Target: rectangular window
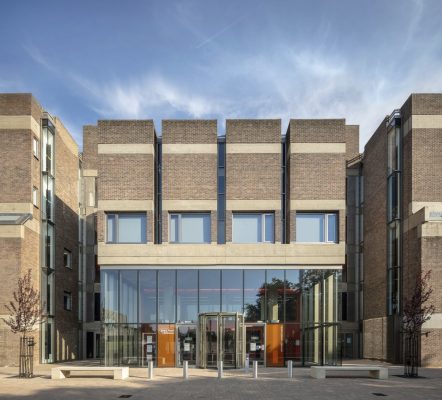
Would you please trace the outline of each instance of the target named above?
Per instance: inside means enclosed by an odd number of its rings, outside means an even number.
[[[296,242],[308,242],[319,243],[323,242],[330,243],[338,243],[338,213],[298,213],[296,215]]]
[[[147,219],[146,214],[136,213],[116,213],[114,214],[107,214],[107,243],[146,243],[147,239],[146,235]]]
[[[34,197],[32,197],[33,205],[36,207],[38,207],[38,188],[34,186],[33,188],[33,192],[32,196]]]
[[[38,160],[39,156],[39,142],[37,138],[33,137],[32,146],[33,144],[33,154]]]
[[[170,243],[211,243],[211,219],[209,213],[187,213],[175,214],[170,214],[170,235],[169,239]]]
[[[72,310],[72,295],[70,292],[64,291],[63,299],[64,309],[70,311]]]
[[[72,269],[72,254],[69,250],[65,249],[64,250],[64,265],[67,269],[68,268]]]
[[[264,242],[269,243],[274,243],[274,213],[234,213],[232,219],[233,219],[232,226],[233,235],[232,240],[235,243],[260,243]]]

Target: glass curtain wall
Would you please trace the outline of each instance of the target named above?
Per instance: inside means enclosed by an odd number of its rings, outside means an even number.
[[[266,366],[284,366],[288,359],[298,364],[334,364],[339,363],[337,307],[337,285],[341,272],[329,270],[230,269],[198,270],[184,269],[176,270],[125,270],[103,269],[101,273],[102,291],[102,314],[105,361],[106,365],[144,365],[151,359],[160,366],[173,366],[182,362],[184,355],[194,361],[193,336],[188,332],[197,332],[198,314],[212,312],[238,312],[244,315],[244,321],[251,332],[258,329],[266,339]]]
[[[55,264],[54,260],[55,246],[54,192],[55,170],[54,166],[55,156],[54,146],[55,140],[55,128],[49,119],[42,119],[42,141],[41,164],[41,178],[42,186],[40,203],[40,207],[42,222],[42,241],[41,264],[42,268],[41,281],[41,296],[42,304],[45,304],[47,313],[47,320],[42,324],[41,347],[41,359],[42,363],[50,363],[54,361],[53,353],[54,345],[54,319],[55,315],[54,300],[55,289],[54,288],[54,280]]]

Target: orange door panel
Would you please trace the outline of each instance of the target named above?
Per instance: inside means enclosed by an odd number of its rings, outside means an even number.
[[[167,324],[162,324],[158,326],[158,348],[157,363],[158,367],[175,367],[175,325]]]
[[[283,352],[283,324],[266,324],[266,367],[276,367],[284,365]]]

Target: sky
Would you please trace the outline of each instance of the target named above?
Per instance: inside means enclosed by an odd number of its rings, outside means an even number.
[[[411,92],[442,92],[442,0],[268,0],[184,0],[180,1],[116,0],[0,0],[0,92],[32,92],[47,111],[60,117],[80,145],[82,141],[82,125],[95,124],[98,119],[154,119],[157,132],[161,132],[161,119],[218,119],[219,134],[225,132],[225,118],[281,118],[283,134],[290,118],[345,118],[348,124],[360,125],[361,149],[385,116],[402,105]]]

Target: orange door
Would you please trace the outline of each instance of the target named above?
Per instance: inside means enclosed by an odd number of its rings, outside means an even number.
[[[158,326],[158,344],[157,367],[175,367],[175,325],[169,324],[162,324]]]
[[[266,367],[278,367],[284,365],[283,352],[283,324],[266,324]]]

